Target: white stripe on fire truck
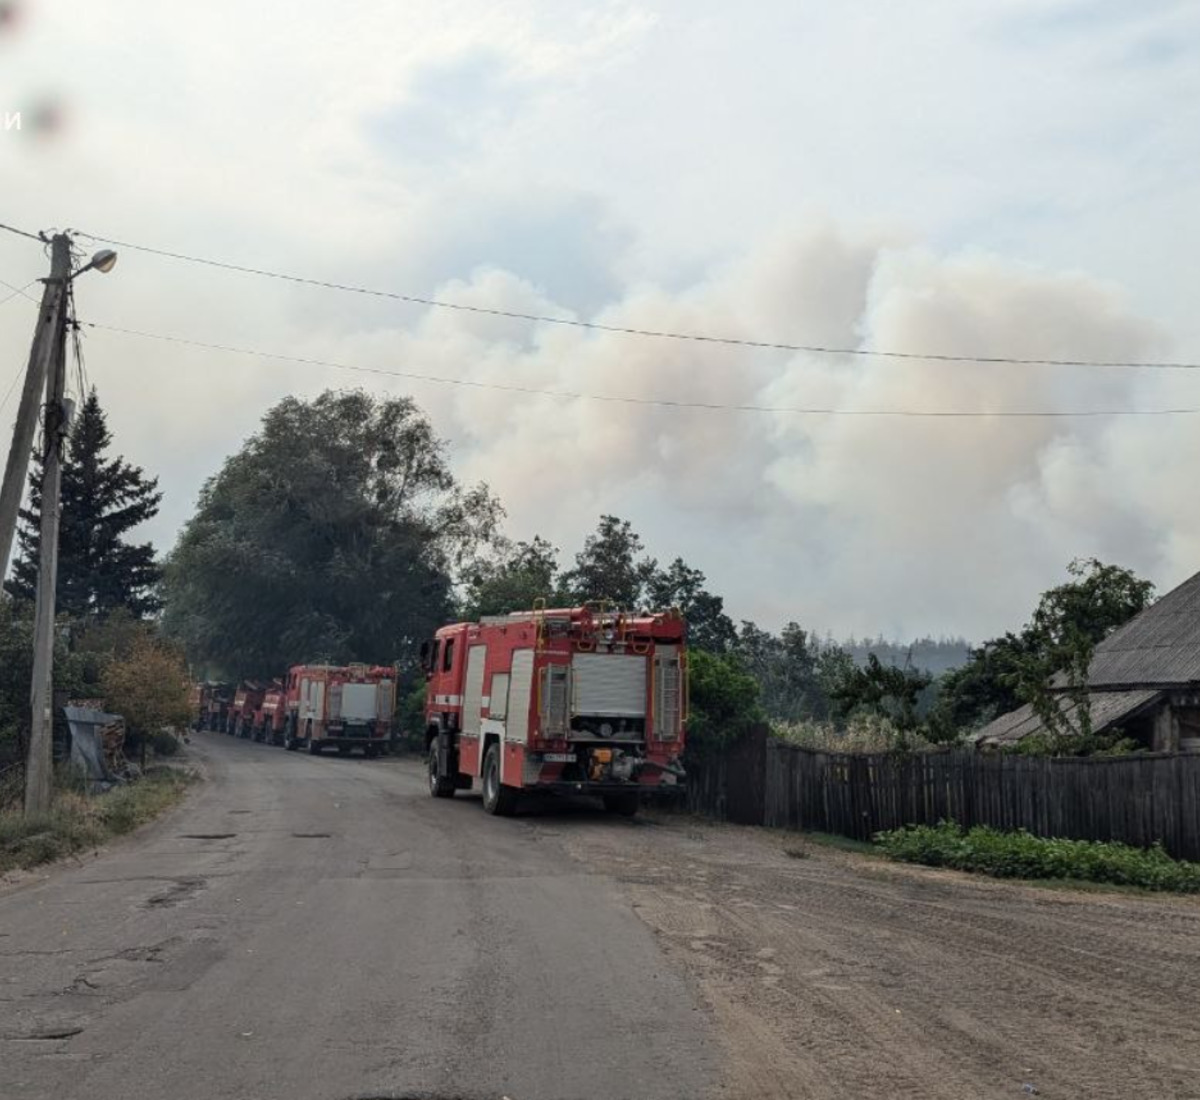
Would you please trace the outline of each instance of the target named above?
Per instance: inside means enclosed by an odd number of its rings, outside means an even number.
[[[442,705],[458,706],[462,704],[462,699],[461,695],[436,695],[435,700],[437,704]]]

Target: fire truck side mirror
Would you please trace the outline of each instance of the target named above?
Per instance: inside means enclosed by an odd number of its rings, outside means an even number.
[[[420,669],[427,674],[431,672],[430,656],[432,647],[430,641],[425,641],[420,645],[419,656]]]

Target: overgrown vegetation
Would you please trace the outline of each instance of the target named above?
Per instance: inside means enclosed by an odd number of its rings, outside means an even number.
[[[87,797],[64,785],[57,785],[51,810],[46,816],[29,818],[22,815],[17,787],[10,783],[0,797],[8,796],[7,804],[0,804],[0,873],[18,869],[26,869],[95,847],[116,836],[123,835],[152,819],[179,800],[193,778],[192,773],[183,769],[161,766],[150,769],[136,781],[116,788],[105,794]]]
[[[931,747],[932,743],[910,730],[902,730],[887,716],[860,712],[844,723],[807,721],[772,723],[772,731],[775,736],[791,744],[818,751],[840,753],[879,753],[897,751],[917,751]]]
[[[981,825],[966,831],[952,823],[943,822],[936,826],[916,826],[880,833],[875,839],[879,850],[890,859],[980,873],[1003,878],[1078,880],[1144,888],[1157,891],[1200,892],[1200,864],[1174,860],[1159,845],[1146,850],[1118,843],[1038,838],[1024,831],[1005,832]]]

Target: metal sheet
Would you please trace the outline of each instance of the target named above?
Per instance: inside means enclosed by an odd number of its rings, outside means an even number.
[[[577,653],[573,659],[573,714],[585,716],[644,717],[646,711],[647,673],[647,660],[646,656],[618,654]]]
[[[377,685],[372,683],[346,684],[342,687],[341,701],[341,716],[346,722],[365,722],[373,720],[377,717]]]

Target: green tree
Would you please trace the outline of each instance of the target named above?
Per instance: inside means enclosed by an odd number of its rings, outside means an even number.
[[[62,468],[57,610],[74,618],[106,614],[121,607],[140,617],[155,613],[161,605],[155,590],[161,578],[152,545],[128,542],[128,532],[156,515],[162,497],[155,480],[120,457],[105,457],[112,438],[94,388],[83,404],[68,439]],[[30,506],[20,512],[19,549],[6,590],[19,598],[32,600],[36,593],[40,536],[42,456],[35,453],[30,479]]]
[[[111,655],[105,664],[101,678],[101,687],[106,709],[123,717],[133,742],[140,747],[144,764],[148,740],[170,728],[184,728],[192,716],[188,670],[182,649],[148,631],[134,637],[127,653]]]
[[[531,542],[502,543],[493,557],[476,564],[470,573],[463,602],[463,618],[473,620],[485,615],[495,615],[531,609],[537,599],[544,598],[550,607],[559,602],[557,547],[536,535]]]
[[[764,720],[764,715],[758,701],[759,690],[758,683],[735,654],[715,654],[700,649],[688,653],[689,701],[689,718],[688,727],[689,745],[718,745],[741,737],[755,723]]]
[[[687,565],[681,558],[677,558],[664,570],[655,570],[648,578],[645,590],[646,601],[653,610],[662,610],[674,607],[680,608],[687,624],[688,647],[718,653],[727,652],[737,640],[737,632],[732,621],[723,611],[723,599],[705,590],[705,574]]]
[[[925,671],[884,665],[872,652],[865,667],[854,667],[834,690],[832,695],[835,707],[841,717],[845,718],[856,712],[876,715],[888,718],[901,734],[916,732],[921,725],[917,707],[919,698],[932,681],[932,675]]]
[[[26,601],[18,601],[0,593],[0,768],[24,760],[30,723],[30,693],[32,677],[33,630],[33,605]],[[76,697],[95,693],[95,683],[88,680],[86,661],[68,648],[65,622],[60,622],[60,629],[56,631],[53,661],[54,692]]]
[[[1152,602],[1154,587],[1126,568],[1104,564],[1095,559],[1079,559],[1068,565],[1070,580],[1044,593],[1028,624],[1018,633],[1007,633],[972,650],[967,664],[943,676],[934,713],[937,724],[959,730],[975,728],[1028,702],[1054,735],[1073,736],[1091,725],[1085,679],[1095,645]],[[1063,701],[1079,704],[1076,716],[1069,725],[1063,716]]]
[[[837,646],[820,644],[813,634],[794,621],[786,624],[780,635],[774,635],[750,621],[743,621],[734,649],[760,684],[762,705],[772,719],[788,722],[810,719],[826,720],[830,713],[830,692],[855,665],[848,654]]]
[[[326,392],[311,402],[289,396],[266,413],[261,428],[202,490],[199,506],[167,563],[165,627],[184,642],[192,660],[225,678],[274,676],[289,664],[302,661],[385,661],[413,659],[416,647],[452,614],[452,579],[491,540],[502,512],[486,485],[463,489],[450,473],[445,446],[410,398],[376,399],[361,391]]]
[[[576,555],[574,568],[563,575],[562,580],[566,592],[578,603],[606,600],[617,609],[636,609],[643,604],[646,588],[656,569],[656,561],[641,556],[644,549],[641,539],[633,530],[630,522],[611,515],[602,515],[595,534],[588,536],[581,551]]]
[[[1092,735],[1087,673],[1097,644],[1153,601],[1154,585],[1139,578],[1129,569],[1104,564],[1095,559],[1077,559],[1067,567],[1072,580],[1044,592],[1026,630],[1032,650],[1017,662],[1012,678],[1018,694],[1031,705],[1051,735],[1058,738],[1080,736],[1086,740]],[[1069,720],[1064,703],[1075,704]]]

